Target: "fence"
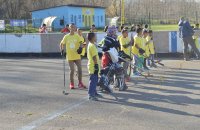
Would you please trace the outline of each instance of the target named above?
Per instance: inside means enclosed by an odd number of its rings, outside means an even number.
[[[62,34],[13,34],[0,34],[0,53],[58,53],[60,52],[59,48],[59,44],[62,39],[64,35]],[[163,31],[161,32],[154,32],[154,43],[156,48],[156,52],[159,53],[182,53],[183,47],[183,45],[181,39],[177,36],[179,36],[178,32],[174,31],[175,32]],[[97,33],[97,42],[100,42],[102,39],[106,34],[107,33]]]
[[[4,20],[5,22],[5,30],[0,30],[0,33],[38,33],[38,30],[41,25],[43,21],[43,19],[23,19],[17,20],[8,19]],[[51,29],[55,32],[60,31],[63,27],[64,29],[65,24],[64,26],[65,23],[57,23],[60,24],[60,28],[54,28],[54,24],[52,24],[52,27],[46,27],[49,28],[53,28]]]

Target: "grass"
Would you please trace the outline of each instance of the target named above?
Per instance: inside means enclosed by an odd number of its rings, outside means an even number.
[[[151,29],[154,31],[178,31],[178,25],[174,24],[176,25],[151,25]]]
[[[33,28],[31,24],[29,24],[26,28],[24,27],[12,27],[8,24],[6,24],[6,28],[5,31],[0,31],[3,33],[38,33],[38,28]]]

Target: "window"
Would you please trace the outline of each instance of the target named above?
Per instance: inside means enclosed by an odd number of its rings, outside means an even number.
[[[74,20],[72,19],[74,18],[72,14],[71,17],[71,22],[73,23]]]
[[[101,16],[101,21],[103,24],[103,16]]]
[[[82,22],[86,21],[83,19],[85,18],[83,14],[82,17]]]
[[[75,14],[74,19],[75,26],[77,23],[77,18]]]
[[[95,16],[93,14],[93,22],[95,22]]]
[[[79,15],[78,20],[80,24],[81,22],[81,15]]]

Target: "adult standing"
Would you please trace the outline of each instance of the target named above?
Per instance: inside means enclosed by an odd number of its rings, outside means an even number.
[[[75,33],[76,28],[74,24],[70,24],[69,27],[70,33],[64,36],[64,37],[60,44],[60,48],[63,55],[64,46],[66,46],[67,60],[69,64],[70,70],[70,89],[75,89],[74,82],[74,76],[75,66],[73,65],[76,65],[78,70],[78,81],[79,79],[78,87],[81,88],[86,88],[84,84],[82,82],[82,74],[81,59],[82,47],[81,48],[82,41],[79,35]]]
[[[190,45],[196,54],[198,59],[200,59],[200,53],[196,46],[194,41],[192,37],[194,34],[194,32],[188,20],[185,20],[183,16],[180,20],[178,26],[179,24],[180,37],[183,41],[184,45],[184,60],[188,61],[189,60],[188,47],[189,49],[188,45]]]

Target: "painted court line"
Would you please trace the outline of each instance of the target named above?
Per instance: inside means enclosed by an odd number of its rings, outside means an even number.
[[[73,103],[69,105],[64,106],[63,108],[57,111],[46,116],[32,122],[27,125],[22,127],[23,128],[17,129],[20,130],[32,130],[48,122],[49,121],[50,121],[58,117],[67,112],[68,112],[74,108],[78,107],[83,104],[87,102],[88,101],[87,98],[89,97],[85,97],[85,98],[79,101],[80,102]]]

